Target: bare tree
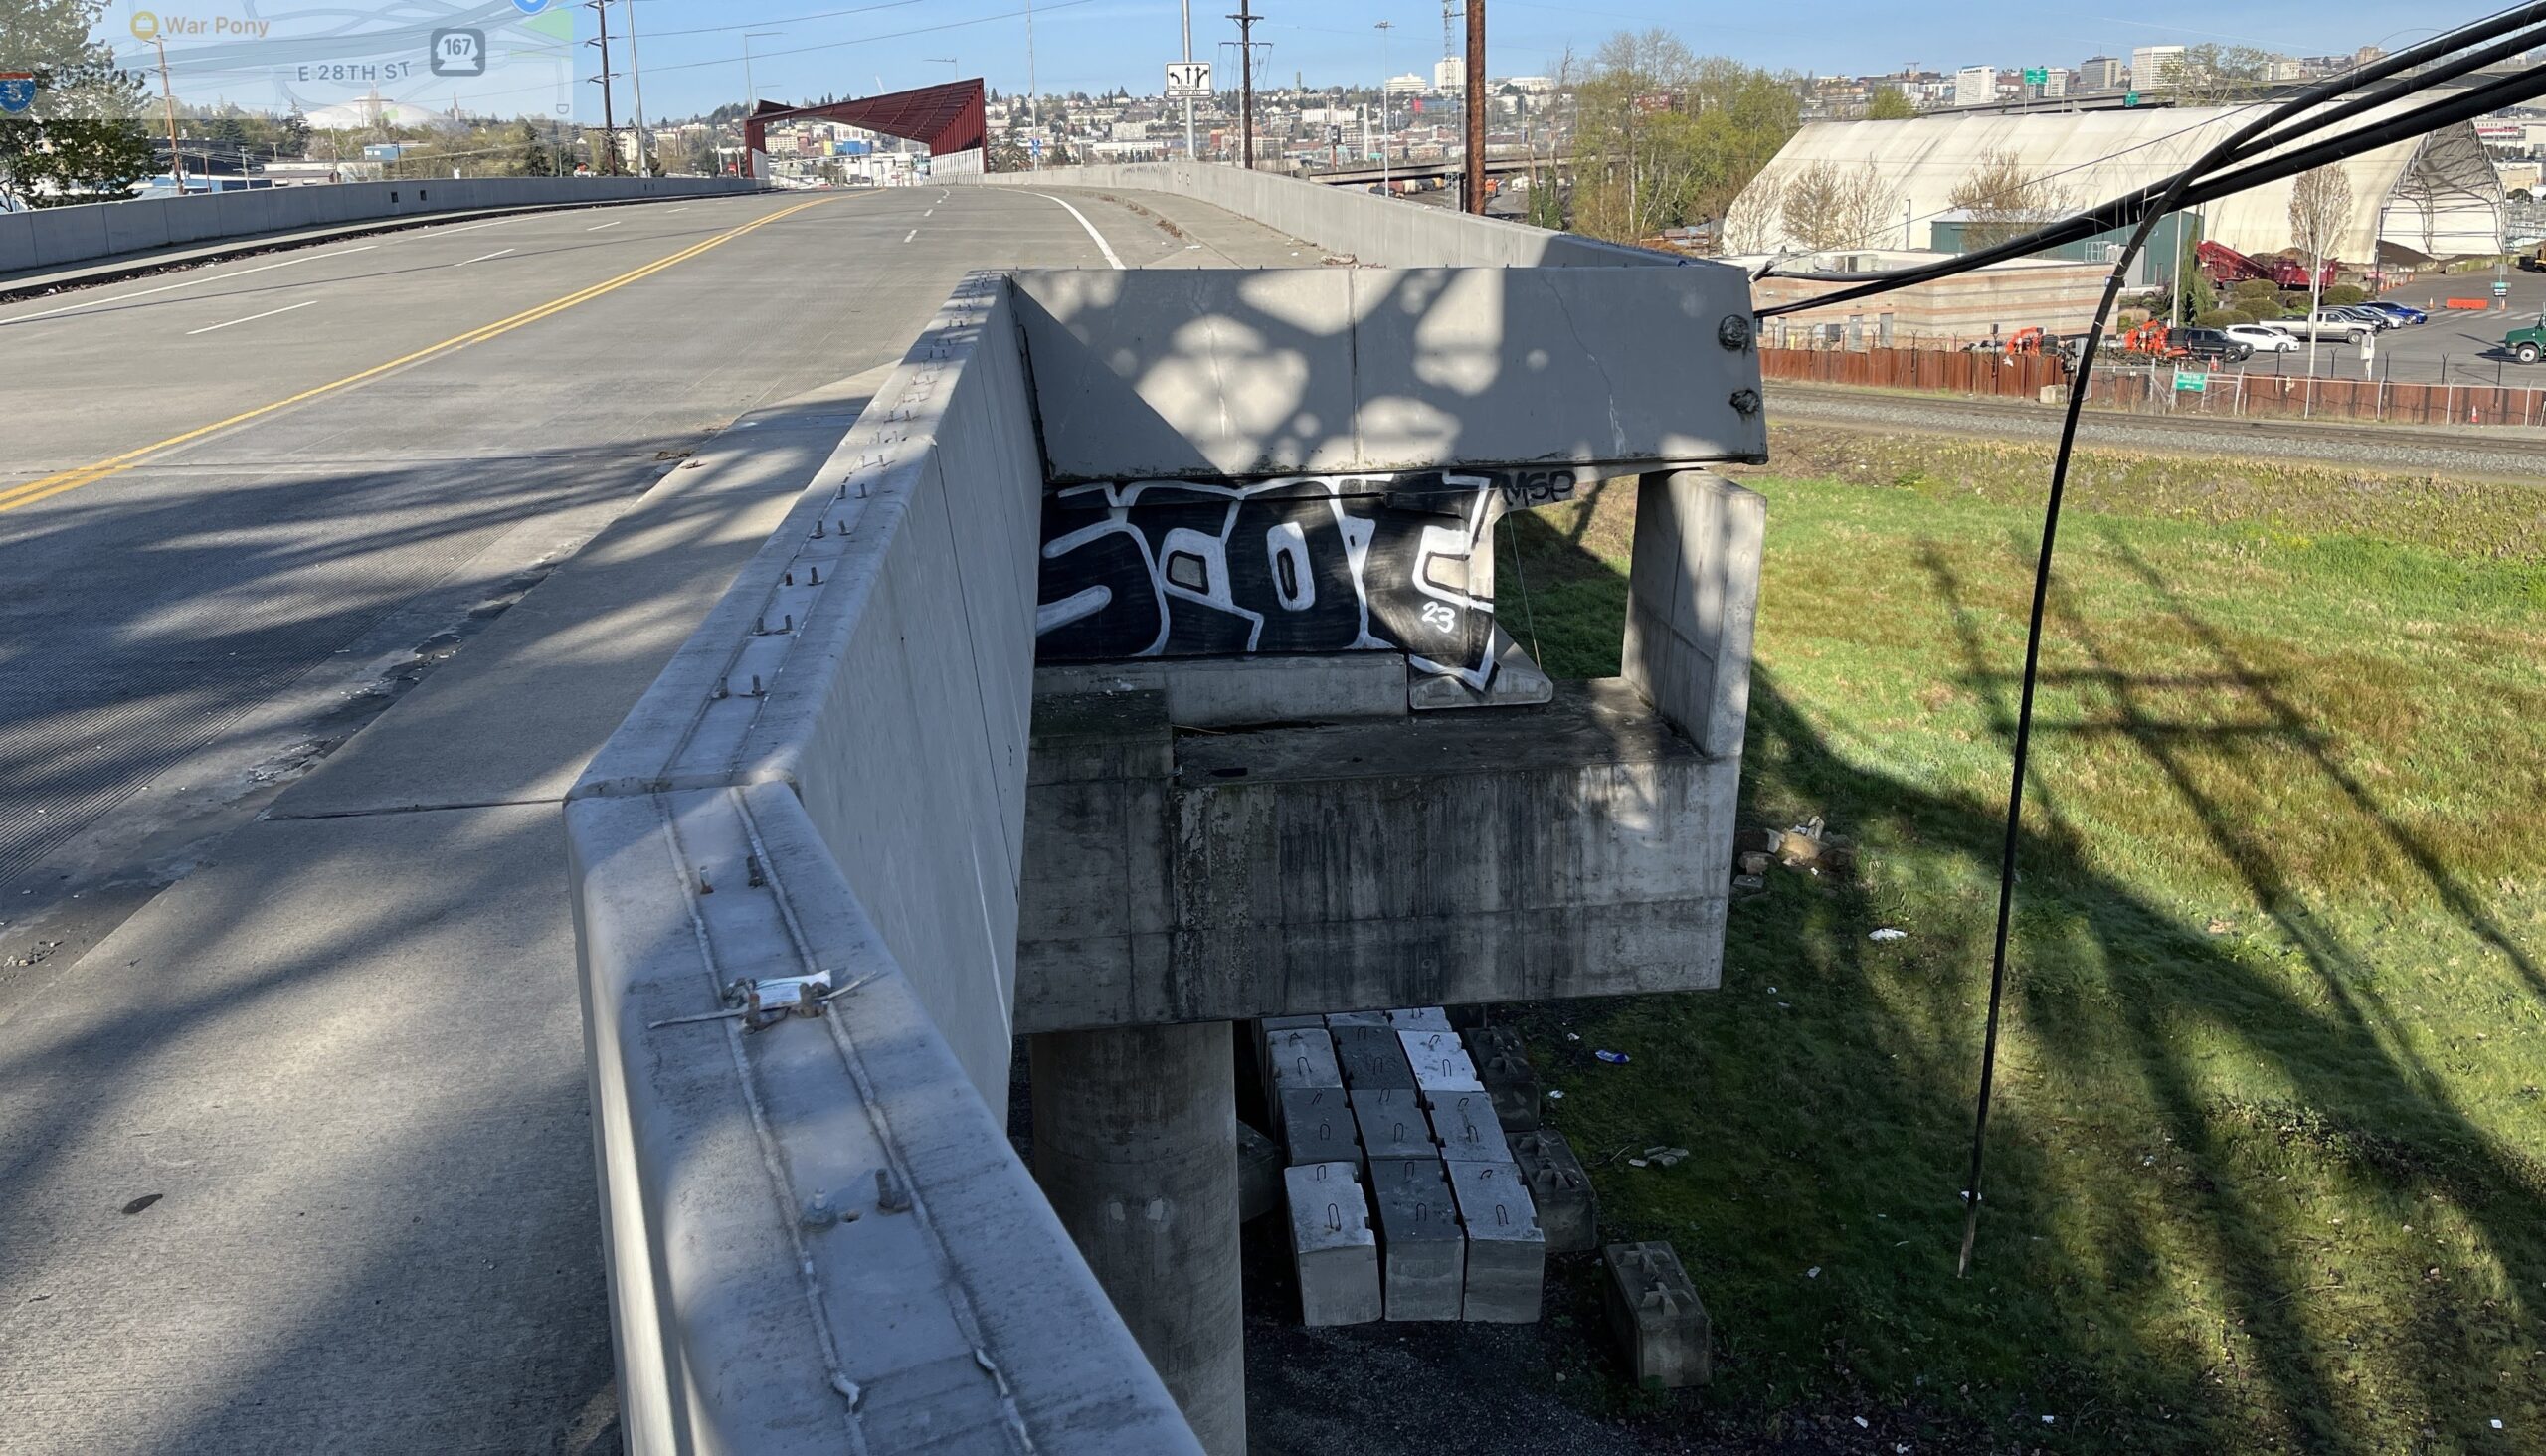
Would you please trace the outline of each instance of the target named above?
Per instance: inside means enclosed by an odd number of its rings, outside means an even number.
[[[1968,215],[1964,236],[1966,248],[1986,248],[2022,235],[2076,211],[2074,192],[2027,166],[2020,154],[2010,150],[1987,152],[1978,163],[1949,193],[1949,206]]]
[[[1779,207],[1785,232],[1806,250],[1818,252],[1841,248],[1879,246],[1887,239],[1896,198],[1871,158],[1862,168],[1848,168],[1827,160],[1812,162],[1786,178]]]
[[[1783,184],[1770,177],[1762,176],[1745,188],[1725,215],[1720,232],[1720,251],[1728,254],[1756,254],[1769,252],[1774,248],[1779,234],[1779,219],[1785,191]]]
[[[2328,165],[2302,174],[2294,184],[2288,209],[2288,218],[2294,243],[2309,259],[2310,314],[2308,360],[2309,374],[2315,373],[2316,315],[2320,310],[2323,274],[2329,254],[2347,226],[2352,207],[2352,194],[2347,178],[2339,169]]]

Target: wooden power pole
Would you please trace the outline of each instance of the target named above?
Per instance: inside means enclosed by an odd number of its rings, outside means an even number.
[[[1481,216],[1485,211],[1486,102],[1485,97],[1485,0],[1465,0],[1466,22],[1465,70],[1466,75],[1464,183],[1466,211]]]
[[[1227,17],[1237,23],[1240,29],[1241,79],[1241,143],[1242,165],[1251,172],[1255,166],[1252,94],[1252,53],[1251,26],[1260,18],[1251,13],[1250,0],[1240,0],[1240,11]]]

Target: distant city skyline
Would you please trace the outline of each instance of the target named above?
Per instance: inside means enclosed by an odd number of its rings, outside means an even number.
[[[764,98],[865,94],[978,76],[1000,92],[1026,91],[1030,74],[1044,92],[1157,91],[1162,67],[1181,53],[1179,0],[1032,0],[1033,61],[1029,69],[1026,0],[634,0],[647,114],[675,118],[745,99],[743,38],[750,36],[752,79]],[[1982,0],[1944,14],[1851,0],[1813,14],[1809,23],[1778,24],[1793,14],[1639,0],[1601,0],[1595,8],[1529,0],[1489,0],[1488,68],[1495,75],[1554,74],[1568,50],[1581,62],[1617,31],[1662,27],[1700,54],[1723,54],[1755,66],[1825,75],[1889,74],[1909,63],[1949,75],[1968,65],[2075,67],[2092,55],[2122,56],[2151,43],[2250,45],[2295,56],[2346,53],[2366,43],[2393,48],[2430,34],[2432,27],[2395,28],[2393,8],[2341,0],[2295,12],[2248,3],[2158,3],[2123,19]],[[1375,86],[1393,74],[1430,74],[1444,41],[1438,0],[1258,0],[1259,72],[1267,86]],[[1234,72],[1235,29],[1224,0],[1203,0],[1193,7],[1193,56]],[[627,118],[626,0],[613,0],[614,69],[624,74],[616,109]],[[574,89],[579,119],[600,119],[600,88],[587,81]],[[194,105],[225,99],[180,80],[180,95]],[[500,99],[475,100],[457,91],[466,108],[502,110]],[[583,77],[599,72],[597,52],[582,47]],[[582,34],[591,35],[592,11],[572,6]]]

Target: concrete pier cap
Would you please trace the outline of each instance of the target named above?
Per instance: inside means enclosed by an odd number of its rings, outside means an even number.
[[[801,501],[577,784],[566,808],[617,1345],[631,1450],[1240,1450],[1244,1440],[1231,1018],[1370,1007],[1705,988],[1718,981],[1762,523],[1761,501],[1704,468],[1765,452],[1745,279],[1715,267],[1485,268],[981,273],[965,278]],[[1554,684],[1498,624],[1493,544],[1499,518],[1632,475],[1640,500],[1619,678]],[[1033,1036],[1034,1175],[1000,1133],[1016,1036]]]

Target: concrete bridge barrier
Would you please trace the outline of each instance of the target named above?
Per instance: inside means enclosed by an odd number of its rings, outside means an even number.
[[[758,189],[740,178],[529,178],[428,179],[265,189],[69,206],[0,215],[0,273],[100,261],[153,250],[347,224],[499,208],[555,206],[664,198],[738,195]]]
[[[1245,1435],[1230,1016],[1714,985],[1719,969],[1760,502],[1701,468],[1765,449],[1738,273],[1618,267],[1547,275],[1517,268],[971,274],[948,300],[808,491],[586,772],[566,807],[623,1402],[632,1450],[1242,1451]],[[1492,521],[1589,477],[1644,477],[1625,678],[1552,688],[1493,622]],[[1005,1140],[1008,1061],[1017,1034],[1033,1034],[1034,1174]],[[1541,718],[1435,707],[1548,702]],[[1242,729],[1186,741],[1190,721]],[[1435,884],[1408,866],[1463,866]]]

